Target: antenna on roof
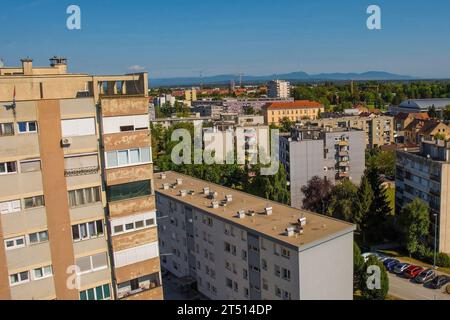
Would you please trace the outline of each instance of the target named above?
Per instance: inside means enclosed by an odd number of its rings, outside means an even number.
[[[4,67],[4,61],[1,57],[0,60],[0,68]]]

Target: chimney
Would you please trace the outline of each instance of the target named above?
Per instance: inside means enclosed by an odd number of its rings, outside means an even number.
[[[32,75],[33,73],[33,60],[29,58],[24,58],[26,59],[21,59],[23,72],[24,75]]]
[[[65,58],[54,56],[48,60],[50,60],[50,66],[59,70],[59,74],[66,74],[67,72],[67,59]]]

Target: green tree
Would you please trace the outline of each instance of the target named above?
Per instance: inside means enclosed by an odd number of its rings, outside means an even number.
[[[438,114],[434,105],[430,107],[429,106],[428,113],[429,117],[433,119],[434,119],[438,118]]]
[[[383,236],[385,232],[388,219],[392,214],[392,210],[390,201],[387,193],[387,189],[382,185],[382,180],[379,172],[377,168],[369,168],[366,172],[369,181],[373,192],[373,200],[369,212],[367,219],[366,230],[366,234],[369,240],[374,241],[378,241],[383,240]]]
[[[450,121],[450,105],[449,105],[445,107],[443,116],[444,118],[444,120]]]
[[[365,235],[367,230],[367,225],[369,213],[372,206],[373,198],[373,191],[367,176],[363,176],[359,187],[357,193],[356,201],[354,203],[354,208],[353,223],[357,224],[357,228],[362,234],[364,243],[365,239]]]
[[[385,300],[389,290],[389,280],[387,272],[382,262],[380,262],[375,256],[370,256],[368,260],[363,267],[364,271],[362,274],[360,286],[361,290],[362,298],[366,300]],[[376,271],[374,274],[374,271],[378,266],[380,273],[380,279],[373,279],[374,276],[376,276]],[[379,289],[375,286],[379,283]]]
[[[402,239],[407,251],[411,256],[419,251],[421,246],[423,246],[426,241],[427,236],[429,235],[430,221],[429,209],[428,205],[421,200],[417,198],[403,207],[399,216],[398,219],[402,235]]]
[[[361,286],[365,263],[363,258],[361,255],[361,251],[359,247],[356,242],[354,242],[353,249],[353,253],[354,273],[353,271],[354,277],[354,291],[361,290]]]
[[[353,221],[353,204],[356,199],[358,189],[350,180],[346,179],[341,183],[337,185],[332,188],[330,196],[330,201],[327,210],[328,215],[333,217],[347,221]]]
[[[280,121],[280,131],[283,132],[291,132],[291,128],[294,126],[294,122],[292,122],[287,116]]]
[[[280,164],[278,172],[274,175],[267,175],[269,176],[259,174],[254,177],[246,190],[255,195],[274,201],[284,204],[290,204],[290,193],[288,189],[286,172],[284,166]],[[253,170],[258,173],[261,167],[258,164]]]

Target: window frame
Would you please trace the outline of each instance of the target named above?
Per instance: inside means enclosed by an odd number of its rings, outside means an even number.
[[[13,122],[6,122],[4,123],[0,123],[0,137],[13,136],[15,135],[15,127]],[[6,125],[10,125],[11,127],[12,133],[8,134],[5,134],[5,129],[4,129]]]
[[[38,131],[38,125],[37,121],[33,121],[33,120],[31,121],[18,121],[17,124],[17,130],[18,134],[22,134],[37,133]],[[21,131],[20,126],[20,124],[25,124],[26,128],[25,127],[25,131]],[[30,130],[30,124],[34,124],[35,126],[35,130]]]
[[[0,166],[3,166],[4,168],[4,172],[0,172],[0,176],[3,175],[8,175],[17,174],[18,172],[18,170],[17,161],[8,161],[4,162],[0,162]],[[8,164],[14,164],[14,167],[15,171],[8,171]]]
[[[11,287],[21,285],[27,283],[28,283],[31,281],[30,276],[30,271],[28,270],[20,272],[14,274],[10,274],[9,277],[10,288]],[[19,279],[23,274],[27,274],[27,279],[25,280],[21,280],[20,278],[17,282],[13,283],[10,278],[17,275]]]
[[[144,165],[153,163],[152,154],[152,147],[139,147],[137,148],[123,149],[119,150],[105,151],[104,155],[105,161],[105,165],[106,169],[113,169],[129,167],[134,166]],[[136,151],[137,149],[139,153],[139,162],[131,162],[131,155],[132,151]],[[127,164],[120,164],[119,157],[119,153],[123,153],[126,152]],[[143,161],[143,150],[148,150],[149,154],[149,161]],[[115,165],[111,165],[109,159],[110,154],[115,158],[115,162],[114,160]]]
[[[23,248],[27,246],[27,242],[26,237],[24,234],[23,236],[21,236],[5,239],[4,240],[5,251],[10,251],[19,249]],[[15,244],[11,247],[8,247],[6,243],[11,241],[15,242],[13,243]],[[23,244],[19,245],[17,245],[17,240],[18,240],[21,239],[23,240]]]
[[[72,241],[75,243],[95,239],[97,239],[105,236],[105,229],[104,222],[103,218],[98,220],[88,221],[88,222],[76,224],[71,226],[72,237]],[[89,226],[89,225],[93,223],[95,231],[94,235],[91,234],[91,230]],[[78,232],[78,239],[75,238],[74,229],[75,228],[77,228]],[[83,236],[82,227],[83,226],[85,226],[86,237]],[[102,231],[103,232],[99,233],[99,225],[101,225]]]
[[[48,266],[44,266],[37,268],[33,269],[31,274],[34,281],[37,281],[52,277],[53,275],[53,269],[52,265],[46,265]],[[37,271],[40,270],[42,274],[42,276],[40,277],[36,277],[36,271]],[[45,274],[44,270],[47,268],[50,268],[50,273],[46,274]]]

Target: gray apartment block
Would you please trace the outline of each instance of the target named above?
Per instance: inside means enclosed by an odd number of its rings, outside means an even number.
[[[161,263],[163,268],[180,278],[190,276],[196,281],[198,290],[209,298],[216,300],[353,300],[353,239],[354,225],[321,215],[297,209],[208,182],[173,172],[167,172],[155,175],[156,183],[156,203],[159,219]]]
[[[296,127],[292,132],[290,136],[282,136],[280,139],[280,161],[285,167],[290,185],[291,197],[291,205],[296,208],[302,208],[303,195],[301,188],[307,184],[309,180],[315,176],[325,178],[333,184],[347,178],[351,180],[354,184],[359,184],[365,170],[365,154],[366,144],[364,131],[359,130],[341,129],[337,129],[333,131],[327,131],[317,128],[308,128]]]
[[[399,213],[403,206],[418,198],[428,204],[430,208],[430,218],[434,225],[435,219],[434,215],[436,214],[438,228],[437,233],[438,250],[441,252],[450,253],[450,142],[438,141],[423,141],[420,148],[402,151],[397,151],[396,186],[396,209]],[[434,227],[432,226],[428,240],[433,244],[434,238]]]

